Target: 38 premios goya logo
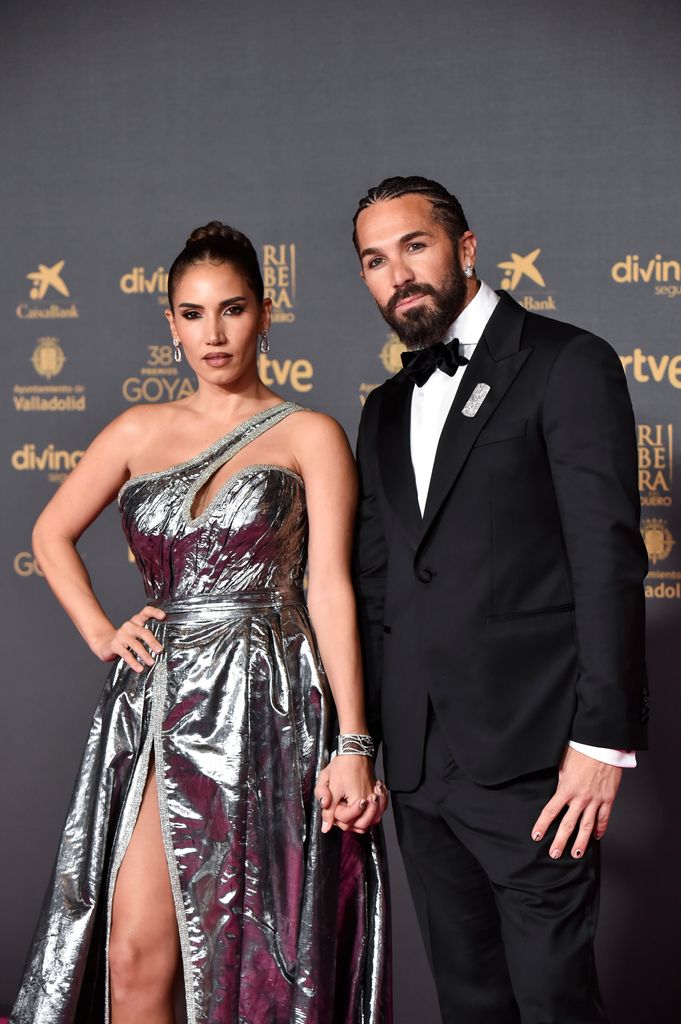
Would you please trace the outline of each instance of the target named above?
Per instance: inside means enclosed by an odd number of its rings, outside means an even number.
[[[13,386],[13,402],[15,410],[19,412],[81,412],[86,410],[86,395],[85,386],[56,380],[61,374],[68,360],[59,338],[52,336],[41,336],[35,343],[29,360],[35,375],[41,382],[36,381],[17,383]]]

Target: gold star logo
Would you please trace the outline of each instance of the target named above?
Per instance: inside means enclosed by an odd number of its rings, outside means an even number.
[[[505,273],[500,288],[512,291],[516,289],[523,276],[527,277],[541,287],[545,287],[545,282],[535,263],[541,252],[540,247],[524,256],[511,252],[511,259],[497,264]]]
[[[65,261],[61,260],[50,267],[40,263],[37,270],[26,275],[29,280],[34,283],[30,291],[30,297],[35,300],[42,300],[50,287],[65,297],[69,297],[70,293],[61,276],[61,272],[64,266]]]

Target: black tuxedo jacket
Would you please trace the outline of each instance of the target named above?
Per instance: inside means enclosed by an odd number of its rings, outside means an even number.
[[[640,532],[634,419],[620,360],[606,342],[575,327],[524,311],[504,292],[466,369],[441,435],[423,518],[419,509],[410,453],[410,410],[413,385],[400,373],[370,394],[364,407],[357,443],[361,488],[356,551],[356,586],[365,663],[368,715],[373,734],[383,739],[386,778],[392,789],[411,790],[419,783],[429,697],[460,767],[477,782],[493,785],[558,763],[568,740],[621,749],[644,749],[647,712],[643,585],[648,563]],[[462,409],[478,382],[489,385],[490,391],[474,417],[463,416]]]

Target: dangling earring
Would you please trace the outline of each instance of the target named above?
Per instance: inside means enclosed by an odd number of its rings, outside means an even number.
[[[174,360],[178,363],[182,361],[182,351],[181,344],[178,338],[173,337]]]
[[[473,268],[469,262],[467,262],[464,267],[464,274],[466,278],[470,279],[474,274]]]
[[[268,352],[270,348],[268,336],[268,331],[264,330],[260,336],[259,345],[259,349],[260,353],[264,354]]]

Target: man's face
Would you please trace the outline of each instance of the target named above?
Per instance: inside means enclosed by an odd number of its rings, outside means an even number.
[[[408,194],[402,197],[373,204],[359,214],[356,227],[363,277],[384,318],[408,348],[419,348],[435,344],[466,304],[468,297],[468,283],[462,271],[459,255],[445,229],[433,216],[433,205],[427,198],[416,194]]]

